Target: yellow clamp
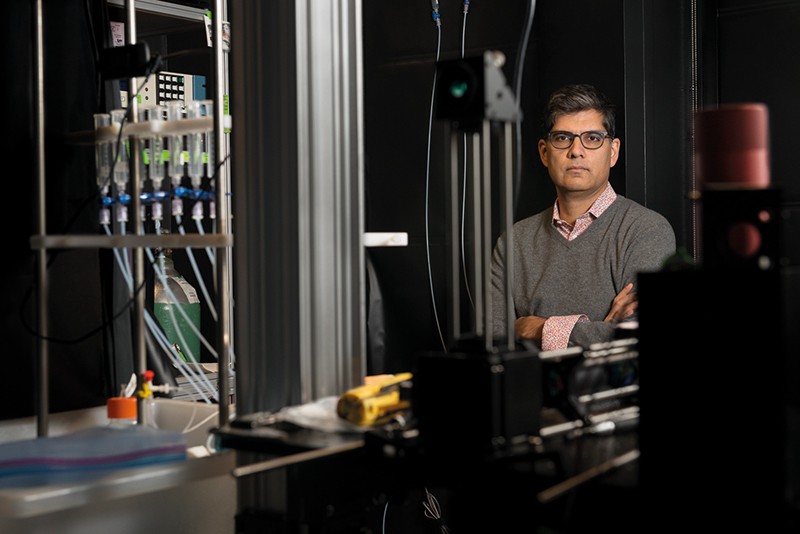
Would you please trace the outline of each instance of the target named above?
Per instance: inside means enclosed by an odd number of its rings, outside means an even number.
[[[401,399],[400,384],[412,378],[412,373],[401,373],[394,375],[390,375],[385,379],[349,390],[340,397],[337,404],[337,415],[355,424],[363,426],[373,425],[383,417],[409,407],[409,401]]]

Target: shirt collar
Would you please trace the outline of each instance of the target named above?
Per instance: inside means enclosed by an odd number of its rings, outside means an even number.
[[[583,216],[590,214],[595,218],[599,217],[616,199],[617,195],[609,181],[606,187],[599,197],[594,202]],[[553,222],[558,223],[561,219],[557,201],[554,202],[553,213]]]

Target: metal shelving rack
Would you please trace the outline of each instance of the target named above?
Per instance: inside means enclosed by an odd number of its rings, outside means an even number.
[[[130,248],[133,252],[133,287],[140,287],[144,280],[144,247],[168,247],[173,248],[212,247],[216,249],[217,325],[218,363],[220,371],[229,369],[231,360],[231,251],[233,240],[230,225],[230,211],[228,145],[225,133],[227,127],[223,104],[226,95],[227,65],[223,40],[223,22],[226,17],[225,0],[214,0],[212,9],[214,66],[213,79],[214,117],[213,115],[215,185],[217,232],[199,235],[145,235],[142,228],[140,207],[141,171],[139,158],[130,158],[131,194],[131,215],[135,233],[130,235],[46,235],[44,116],[43,0],[34,0],[34,83],[36,192],[38,209],[37,234],[31,237],[31,248],[37,251],[37,279],[39,290],[37,297],[39,337],[37,351],[37,434],[41,437],[48,436],[49,408],[48,277],[47,272],[48,250],[56,248]],[[134,303],[133,345],[137,375],[142,378],[147,366],[144,324],[145,296],[141,291],[136,293]],[[228,424],[230,380],[229,372],[219,372],[219,426]],[[137,43],[136,0],[125,0],[126,19],[126,44]],[[133,127],[138,120],[137,101],[132,97],[129,102],[129,121]],[[131,153],[137,154],[139,139],[130,135]],[[153,0],[140,0],[150,9],[160,3]],[[135,78],[130,80],[130,87],[137,87]],[[144,410],[139,410],[140,420]]]

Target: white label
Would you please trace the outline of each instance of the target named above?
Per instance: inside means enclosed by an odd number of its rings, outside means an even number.
[[[112,37],[112,43],[113,47],[124,46],[125,42],[125,24],[121,22],[115,22],[110,22]]]
[[[182,288],[184,292],[188,299],[189,303],[193,304],[195,303],[199,303],[199,298],[196,291],[184,278],[180,277],[173,278]]]

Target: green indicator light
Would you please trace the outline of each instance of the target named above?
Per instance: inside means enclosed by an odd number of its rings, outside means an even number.
[[[468,85],[467,82],[461,81],[455,81],[450,86],[450,93],[453,97],[458,98],[462,98],[466,93],[468,89]]]

